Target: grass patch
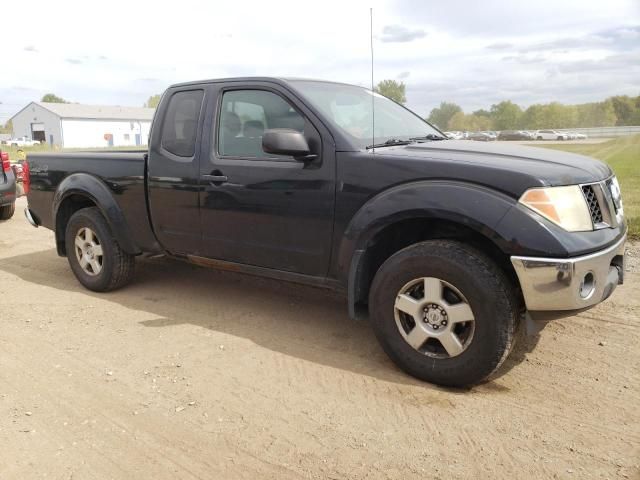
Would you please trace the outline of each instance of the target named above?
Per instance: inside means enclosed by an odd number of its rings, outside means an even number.
[[[594,144],[540,145],[536,143],[536,146],[541,146],[589,156],[603,161],[609,164],[614,171],[621,186],[625,216],[628,224],[630,237],[636,239],[640,239],[640,135],[620,137],[606,142]]]
[[[9,157],[12,162],[17,162],[20,158],[18,153],[20,149],[26,154],[37,152],[47,152],[53,150],[50,146],[46,144],[29,147],[18,147],[6,145],[0,145],[0,150],[9,154]]]

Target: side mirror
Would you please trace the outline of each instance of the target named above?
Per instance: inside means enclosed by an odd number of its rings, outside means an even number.
[[[303,134],[293,129],[268,129],[263,133],[262,140],[262,149],[266,153],[281,155],[290,155],[297,159],[306,161],[315,159],[317,156],[311,154],[309,146]]]

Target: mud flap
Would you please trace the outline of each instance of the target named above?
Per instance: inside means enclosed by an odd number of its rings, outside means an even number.
[[[541,320],[537,320],[533,319],[533,318],[529,312],[525,312],[525,331],[527,336],[534,336],[538,334],[546,325],[549,321]]]

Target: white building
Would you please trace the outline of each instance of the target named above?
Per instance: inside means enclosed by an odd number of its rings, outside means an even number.
[[[122,146],[138,146],[147,145],[154,109],[138,107],[102,106],[62,103],[31,102],[11,118],[14,139],[24,136],[54,145],[67,148],[76,148]]]

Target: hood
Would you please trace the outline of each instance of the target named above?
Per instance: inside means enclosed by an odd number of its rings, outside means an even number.
[[[477,142],[466,140],[446,140],[413,144],[406,146],[388,147],[376,149],[376,157],[393,157],[397,162],[400,156],[419,169],[417,162],[425,161],[430,164],[424,172],[429,177],[462,180],[486,185],[518,197],[528,188],[540,186],[557,186],[600,181],[610,176],[612,171],[606,164],[589,157],[552,149],[531,147],[515,144]]]

